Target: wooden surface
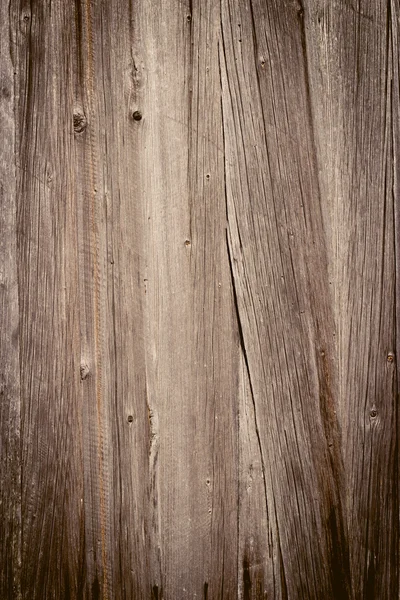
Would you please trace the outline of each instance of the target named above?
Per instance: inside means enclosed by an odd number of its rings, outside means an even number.
[[[400,338],[399,85],[400,0],[74,0],[0,1],[0,333],[0,599],[209,600],[394,600],[399,598],[398,380],[397,359]]]

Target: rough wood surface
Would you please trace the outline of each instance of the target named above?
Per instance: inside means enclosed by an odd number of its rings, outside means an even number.
[[[0,109],[2,140],[0,151],[0,402],[0,597],[9,600],[90,599],[392,600],[399,597],[398,382],[399,322],[399,26],[399,0],[140,0],[4,1],[0,3]]]

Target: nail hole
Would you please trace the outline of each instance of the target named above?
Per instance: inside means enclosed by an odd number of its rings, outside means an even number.
[[[186,19],[188,21],[186,22],[191,22],[192,18],[191,15],[187,15]]]
[[[370,416],[371,418],[375,418],[377,415],[377,411],[374,409],[373,408],[370,412]]]
[[[137,110],[132,113],[132,118],[136,121],[140,121],[142,118],[142,113],[139,111]]]
[[[210,174],[207,174],[206,177],[206,179],[210,179]]]
[[[133,416],[131,415],[129,415],[127,419],[128,422],[131,423],[133,422]]]
[[[189,239],[186,239],[185,242],[184,241],[186,247],[192,246],[191,245],[191,243]]]

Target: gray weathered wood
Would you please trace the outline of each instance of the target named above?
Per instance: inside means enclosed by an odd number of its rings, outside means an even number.
[[[200,1],[46,0],[35,2],[12,0],[1,3],[0,110],[3,141],[0,151],[1,216],[0,262],[0,454],[0,597],[15,599],[185,599],[366,600],[399,598],[398,388],[397,376],[399,288],[398,197],[399,0],[206,0]]]

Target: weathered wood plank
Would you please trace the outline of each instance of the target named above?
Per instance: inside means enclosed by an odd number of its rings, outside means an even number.
[[[339,377],[338,402],[342,435],[346,485],[346,506],[353,591],[355,598],[396,598],[399,588],[398,551],[398,393],[396,359],[395,214],[398,210],[398,197],[395,183],[398,148],[393,132],[397,130],[399,99],[395,93],[399,59],[396,33],[400,12],[397,3],[364,1],[358,3],[311,1],[305,14],[314,119],[319,161],[319,170],[323,195],[324,228],[328,239],[330,280],[334,291],[334,299]]]
[[[93,15],[97,14],[101,37],[93,35],[96,79],[92,83],[98,102],[95,128],[100,133],[93,148],[96,153],[97,169],[103,180],[103,219],[105,240],[103,280],[107,287],[105,342],[105,368],[109,386],[104,398],[110,414],[110,446],[112,450],[109,465],[113,477],[112,498],[112,511],[108,516],[111,522],[110,587],[119,598],[151,598],[152,583],[158,585],[160,567],[157,563],[160,542],[157,537],[158,515],[153,516],[151,508],[157,501],[156,479],[151,477],[149,453],[152,441],[150,408],[148,402],[145,354],[144,350],[145,330],[144,311],[146,280],[143,247],[148,221],[138,193],[139,188],[140,168],[136,157],[143,144],[141,133],[142,121],[132,118],[136,110],[142,118],[141,91],[144,74],[143,55],[136,15],[126,3],[94,3],[92,9]]]
[[[154,597],[233,597],[236,589],[237,475],[236,376],[239,353],[225,236],[224,169],[218,57],[219,10],[215,3],[193,4],[192,11],[184,3],[164,2],[155,7],[144,1],[134,14],[140,45],[135,47],[136,78],[141,80],[139,93],[131,92],[129,110],[142,112],[143,120],[132,123],[126,135],[131,138],[132,156],[126,155],[127,170],[134,168],[135,178],[126,182],[126,205],[136,205],[142,228],[141,237],[135,233],[136,222],[125,221],[127,243],[134,241],[140,267],[138,277],[145,324],[143,348],[145,352],[147,399],[150,421],[148,460],[151,511],[149,517],[152,528],[148,549],[151,568],[151,586]],[[116,280],[115,292],[126,305],[126,322],[135,328],[129,296]],[[120,264],[127,270],[133,263],[120,253]],[[132,58],[121,48],[122,63],[128,65]],[[126,331],[121,332],[121,340],[128,340]],[[140,351],[137,341],[133,356]]]
[[[8,3],[4,2],[0,4],[0,126],[1,134],[0,157],[0,402],[0,597],[6,599],[20,599],[21,523],[20,420],[20,376],[19,353],[19,307],[17,273],[16,185],[15,142],[15,102],[13,52],[15,40],[13,38]]]
[[[18,101],[15,108],[17,124],[17,141],[16,156],[18,171],[17,209],[21,371],[22,539],[21,585],[23,598],[75,598],[83,596],[86,583],[86,565],[89,549],[85,544],[82,455],[82,440],[79,309],[79,285],[84,284],[84,278],[79,276],[77,245],[77,213],[74,189],[73,130],[73,71],[71,26],[74,22],[74,10],[70,3],[63,4],[14,2],[12,6],[13,26],[16,37],[16,85]]]
[[[74,189],[77,224],[75,233],[78,244],[79,274],[79,299],[81,392],[83,437],[83,467],[85,524],[86,576],[86,593],[88,597],[112,599],[118,592],[114,587],[114,480],[113,457],[114,450],[111,420],[115,394],[114,374],[115,368],[115,355],[109,352],[109,339],[113,324],[112,318],[108,310],[108,279],[109,263],[107,251],[107,176],[104,159],[107,155],[105,132],[107,79],[110,75],[109,64],[102,64],[102,49],[108,40],[104,30],[103,3],[84,0],[74,4],[73,57],[74,90],[73,103],[74,142],[73,169],[75,174]]]
[[[248,367],[260,455],[265,479],[265,501],[268,511],[268,527],[264,529],[265,539],[270,535],[276,582],[275,597],[294,598],[350,597],[350,581],[343,496],[343,469],[336,411],[338,382],[334,360],[335,334],[327,269],[327,254],[322,220],[320,192],[313,134],[304,34],[303,9],[298,3],[227,2],[222,2],[223,58],[221,62],[225,136],[229,247],[243,337],[243,348]]]

